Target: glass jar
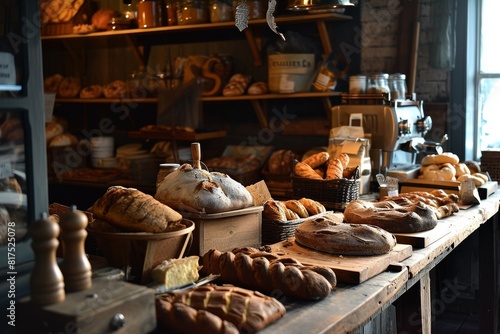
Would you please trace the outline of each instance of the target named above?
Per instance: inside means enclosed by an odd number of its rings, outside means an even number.
[[[166,0],[165,5],[166,18],[167,22],[167,26],[172,26],[177,25],[177,1],[173,0]]]
[[[367,93],[370,94],[387,94],[389,97],[390,91],[390,90],[388,82],[389,75],[386,73],[380,73],[378,74],[373,74],[369,76],[367,84]]]
[[[349,93],[352,94],[362,94],[366,93],[367,78],[363,75],[354,75],[349,77]]]
[[[246,3],[248,5],[249,9],[249,18],[250,20],[255,19],[260,19],[265,18],[267,9],[268,2],[263,0],[247,0]],[[236,9],[239,4],[243,3],[243,1],[241,0],[236,0],[234,1],[233,2],[233,12],[236,13]]]
[[[208,0],[181,0],[178,4],[177,13],[177,17],[178,25],[183,25],[204,23],[208,23],[210,20]]]
[[[230,21],[234,19],[233,8],[232,3],[228,0],[210,0],[210,22],[226,22]]]
[[[390,94],[392,100],[399,99],[403,99],[403,101],[406,97],[407,88],[405,78],[406,80],[406,78],[405,74],[395,73],[397,74],[392,74],[389,76],[389,80]]]
[[[141,0],[137,6],[137,18],[138,28],[150,28],[159,26],[159,21],[160,17],[158,11],[158,2],[151,0]]]

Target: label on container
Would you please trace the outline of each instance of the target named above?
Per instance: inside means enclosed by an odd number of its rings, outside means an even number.
[[[274,54],[268,56],[268,81],[270,92],[275,93],[290,93],[302,91],[308,91],[311,79],[314,74],[314,54]]]
[[[0,85],[16,85],[16,76],[14,56],[13,54],[6,52],[0,52]]]

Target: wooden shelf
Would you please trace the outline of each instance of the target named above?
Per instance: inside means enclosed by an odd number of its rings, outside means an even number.
[[[142,139],[170,140],[183,141],[198,141],[225,137],[227,135],[226,131],[203,132],[199,133],[191,132],[177,132],[155,131],[132,131],[128,133],[129,138]]]
[[[209,103],[212,102],[249,101],[251,103],[260,125],[263,129],[269,125],[268,117],[266,111],[267,110],[266,106],[267,100],[280,99],[313,98],[321,99],[327,117],[330,117],[331,106],[330,97],[341,96],[342,92],[329,91],[327,92],[306,92],[286,94],[274,94],[252,95],[245,95],[229,97],[221,96],[201,97],[201,101]],[[157,98],[127,99],[109,99],[105,98],[89,99],[79,99],[81,98],[65,99],[57,98],[56,103],[91,104],[106,104],[117,103],[121,104],[140,103],[147,103],[152,104],[157,103]],[[203,139],[186,139],[184,140],[201,140]],[[162,138],[154,138],[157,139],[164,139]]]
[[[82,45],[80,41],[92,40],[98,38],[102,39],[111,38],[113,39],[122,38],[125,45],[129,46],[137,59],[140,65],[146,66],[151,46],[151,44],[142,44],[139,38],[158,35],[188,33],[197,33],[201,34],[218,30],[222,30],[235,29],[231,32],[238,32],[238,28],[235,27],[234,22],[230,22],[209,23],[160,27],[144,29],[130,29],[106,31],[84,34],[72,34],[49,36],[42,36],[42,41],[46,42],[51,41],[57,41],[63,44],[63,45],[78,64],[82,63],[82,60],[78,53],[73,50],[72,42],[76,42],[76,49],[80,49]],[[332,53],[332,48],[327,29],[326,22],[333,21],[341,21],[352,20],[351,16],[335,13],[323,13],[319,14],[303,14],[287,15],[276,17],[275,21],[278,26],[283,25],[313,23],[316,25],[323,48],[323,53],[327,55]],[[263,66],[262,52],[262,48],[255,36],[254,29],[264,27],[268,24],[266,19],[256,19],[249,21],[248,27],[241,32],[245,37],[249,45],[250,51],[254,60],[255,66]]]

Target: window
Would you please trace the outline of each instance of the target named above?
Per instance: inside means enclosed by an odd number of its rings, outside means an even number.
[[[480,3],[478,25],[478,65],[476,73],[476,82],[477,92],[476,109],[478,112],[478,133],[477,144],[480,151],[489,148],[493,148],[500,149],[500,46],[498,42],[498,33],[500,30],[500,23],[498,19],[498,12],[500,12],[500,1],[496,0],[482,0],[477,3]],[[475,153],[480,156],[480,152]]]

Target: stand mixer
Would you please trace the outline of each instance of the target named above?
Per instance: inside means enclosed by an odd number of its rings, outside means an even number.
[[[345,126],[362,126],[366,136],[371,142],[370,156],[372,163],[372,176],[381,173],[388,176],[396,177],[401,181],[418,176],[420,166],[417,160],[418,153],[422,151],[421,147],[426,143],[424,136],[432,127],[432,119],[428,116],[424,116],[422,101],[404,100],[392,100],[389,105],[340,105],[332,108],[332,127]]]

